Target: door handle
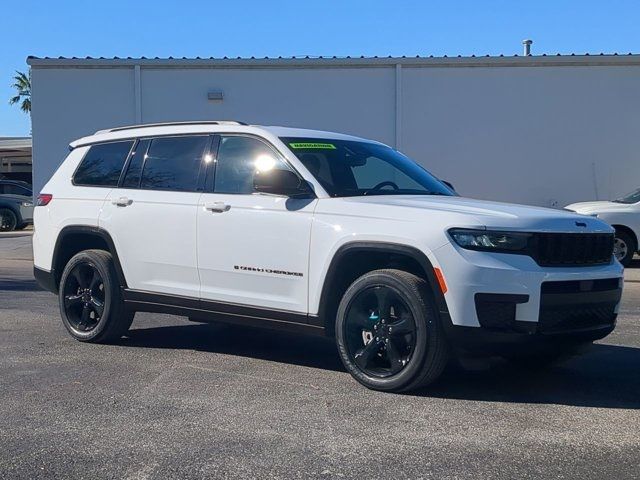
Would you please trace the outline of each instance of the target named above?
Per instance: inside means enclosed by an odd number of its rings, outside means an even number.
[[[205,206],[205,210],[213,212],[222,213],[228,211],[231,207],[231,206],[223,202],[215,202],[211,203],[206,203]]]
[[[119,197],[119,198],[112,200],[112,204],[117,206],[120,207],[125,207],[130,205],[134,202],[133,201],[127,197]]]

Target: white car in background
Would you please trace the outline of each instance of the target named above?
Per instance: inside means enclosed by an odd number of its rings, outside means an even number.
[[[640,188],[620,198],[612,201],[603,201],[581,202],[569,205],[564,208],[585,215],[594,216],[606,222],[615,228],[614,256],[626,267],[630,264],[639,247],[638,240],[640,236]]]

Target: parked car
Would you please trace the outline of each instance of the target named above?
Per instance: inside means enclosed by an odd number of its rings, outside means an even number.
[[[565,209],[581,214],[596,217],[606,222],[614,227],[615,232],[614,255],[625,267],[629,265],[639,248],[640,228],[640,188],[613,201],[596,201],[575,203],[565,207]]]
[[[11,180],[0,179],[0,231],[6,232],[24,228],[33,222],[33,195],[30,184],[23,182]]]
[[[73,141],[69,155],[40,193],[35,211],[34,274],[40,284],[58,295],[62,320],[72,337],[85,342],[112,342],[127,332],[137,311],[179,314],[198,322],[224,322],[325,335],[335,338],[342,362],[355,379],[371,389],[404,392],[436,381],[451,356],[501,355],[515,361],[543,365],[606,336],[614,329],[622,288],[623,267],[613,257],[614,229],[599,219],[562,211],[463,198],[406,156],[381,143],[342,134],[292,128],[251,126],[235,122],[199,122],[115,128]]]

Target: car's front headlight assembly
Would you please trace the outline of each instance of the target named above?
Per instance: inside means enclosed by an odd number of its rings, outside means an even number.
[[[513,232],[503,231],[495,231],[464,229],[459,229],[455,228],[449,230],[449,234],[456,244],[465,249],[483,251],[507,253],[517,253],[526,254],[529,248],[530,241],[534,236],[530,233]]]

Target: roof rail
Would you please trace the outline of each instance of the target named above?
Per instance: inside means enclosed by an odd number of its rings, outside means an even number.
[[[156,123],[142,124],[118,127],[96,131],[95,134],[100,134],[113,132],[141,128],[149,128],[165,126],[171,126],[200,125],[204,124],[209,125],[248,125],[247,123],[229,120],[209,121],[205,120],[203,121],[186,121],[168,122]]]

